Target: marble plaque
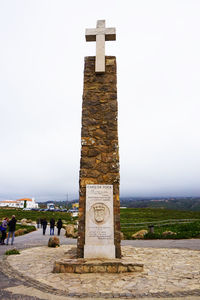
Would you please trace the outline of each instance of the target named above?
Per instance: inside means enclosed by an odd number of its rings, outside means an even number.
[[[113,208],[113,185],[86,185],[86,220],[85,235],[84,258],[115,258],[114,233]]]

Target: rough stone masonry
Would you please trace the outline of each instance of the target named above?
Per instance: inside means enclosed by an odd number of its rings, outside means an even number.
[[[95,57],[85,57],[84,76],[84,83],[82,109],[81,151],[80,174],[79,218],[77,256],[80,258],[84,257],[85,232],[86,212],[86,185],[93,185],[97,184],[104,185],[113,185],[114,226],[114,241],[116,258],[121,258],[120,235],[120,212],[119,189],[119,159],[118,136],[118,121],[117,88],[116,65],[116,58],[113,56],[105,56],[105,72],[100,74],[95,72]]]

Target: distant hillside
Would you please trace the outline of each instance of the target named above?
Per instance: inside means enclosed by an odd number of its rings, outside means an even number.
[[[138,197],[138,198],[129,196],[131,197],[120,197],[120,206],[122,207],[135,208],[155,208],[181,210],[183,210],[200,211],[200,197],[184,197],[162,198],[158,197],[150,198],[151,197],[142,198]],[[48,201],[39,203],[41,208],[42,207],[46,207],[47,203],[55,203],[56,206],[60,206],[68,208],[72,208],[72,203],[78,202],[78,198],[73,200],[69,201]]]
[[[121,198],[120,201],[120,205],[121,207],[138,208],[159,208],[166,209],[183,210],[200,211],[200,197],[196,198],[189,197],[185,198],[158,198],[144,199],[127,197],[125,198]]]
[[[38,202],[38,203],[41,209],[42,208],[46,208],[47,204],[49,203],[53,203],[56,205],[54,206],[66,208],[68,209],[71,208],[73,203],[75,203],[79,201],[78,199],[73,199],[75,200],[68,201],[64,201],[60,200],[62,201],[56,200],[58,201],[50,200],[43,202]]]

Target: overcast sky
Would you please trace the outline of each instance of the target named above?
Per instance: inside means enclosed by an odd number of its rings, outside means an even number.
[[[81,109],[82,101],[84,56],[95,55],[95,43],[85,43],[85,28],[95,28],[97,19],[105,19],[107,27],[117,27],[117,42],[106,42],[106,55],[116,55],[118,71],[119,135],[120,156],[121,196],[184,195],[200,195],[200,16],[200,1],[188,0],[100,0],[69,1],[63,0],[0,0],[0,155],[0,200],[26,196],[34,197],[38,200],[59,199],[71,199],[78,195],[81,129]]]

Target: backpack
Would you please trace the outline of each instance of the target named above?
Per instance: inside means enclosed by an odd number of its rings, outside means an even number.
[[[0,230],[1,231],[6,231],[6,228],[2,226],[2,225],[1,223]]]

